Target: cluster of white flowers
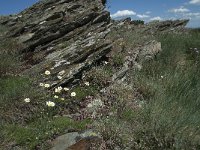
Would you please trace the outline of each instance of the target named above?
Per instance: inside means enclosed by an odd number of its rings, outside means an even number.
[[[70,89],[66,87],[62,87],[60,86],[54,89],[56,90],[53,92],[57,93],[61,93],[63,89],[64,92],[65,91],[69,91]],[[46,101],[46,105],[49,107],[54,107],[56,105],[55,102],[50,101]],[[62,77],[65,73],[65,71],[63,70],[59,72],[57,77],[58,79],[62,79],[64,77]],[[47,83],[39,83],[39,86],[42,87],[49,88],[51,85]],[[66,99],[62,97],[60,99],[58,95],[54,95],[55,100],[56,99],[59,99],[63,101]],[[47,76],[51,74],[52,73],[48,70],[47,70],[43,73]],[[31,102],[30,101],[30,98],[26,98],[23,100],[27,103]],[[76,92],[71,92],[71,97],[75,97],[76,96]],[[89,82],[85,82],[85,85],[89,86]]]
[[[50,84],[48,84],[40,83],[39,86],[42,87],[49,88],[50,86]]]

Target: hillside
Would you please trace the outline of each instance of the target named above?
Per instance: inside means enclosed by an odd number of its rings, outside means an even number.
[[[200,86],[199,52],[200,48],[200,30],[185,28],[189,20],[178,20],[156,21],[145,24],[141,21],[135,21],[128,18],[120,21],[112,20],[109,12],[104,9],[106,1],[98,0],[43,0],[16,15],[4,16],[0,17],[0,122],[0,150],[43,150],[47,149],[56,150],[97,150],[125,150],[140,149],[144,150],[167,149],[199,149],[200,145],[199,141],[200,133],[199,126],[200,122],[199,115],[200,96],[199,92]]]

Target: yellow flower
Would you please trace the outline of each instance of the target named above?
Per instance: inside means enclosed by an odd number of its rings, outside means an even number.
[[[27,103],[31,102],[30,101],[30,98],[26,98],[23,100]]]
[[[54,107],[55,105],[55,103],[50,101],[47,101],[46,104],[48,107]]]
[[[56,95],[53,97],[57,99],[60,98]]]
[[[50,75],[51,74],[50,71],[46,70],[45,73],[45,75]]]
[[[71,94],[71,97],[75,97],[76,95],[75,91],[74,93],[73,91]]]
[[[64,89],[64,91],[69,91],[69,88],[66,87],[62,89]]]
[[[49,88],[50,86],[50,84],[44,84],[45,89],[46,88]]]
[[[90,85],[89,82],[85,82],[85,85],[88,86]]]

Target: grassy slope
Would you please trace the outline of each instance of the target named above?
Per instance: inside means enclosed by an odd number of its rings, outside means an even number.
[[[123,110],[122,114],[99,122],[97,126],[104,137],[105,141],[109,140],[108,148],[112,149],[117,146],[122,148],[137,149],[200,149],[200,127],[199,129],[200,122],[200,112],[199,108],[200,104],[200,67],[199,69],[200,62],[200,58],[199,54],[200,50],[200,33],[198,30],[192,31],[188,34],[182,34],[178,35],[174,34],[157,35],[157,40],[161,42],[163,51],[154,60],[144,64],[143,69],[139,72],[133,74],[133,81],[140,92],[144,97],[143,109],[139,110],[133,110],[128,106]],[[198,52],[194,52],[194,48],[198,48]]]
[[[123,148],[127,147],[137,149],[188,149],[192,146],[198,149],[200,116],[199,105],[200,105],[199,96],[200,82],[199,55],[189,50],[191,48],[200,48],[200,32],[192,32],[187,35],[164,35],[156,37],[162,44],[163,51],[155,60],[145,64],[141,71],[133,74],[133,81],[144,96],[144,108],[136,111],[128,107],[125,108],[120,116],[112,117],[108,119],[99,121],[97,126],[106,140],[112,141],[109,145],[110,150],[117,145]],[[0,123],[0,148],[5,149],[6,145],[13,141],[18,145],[24,149],[34,149],[38,144],[43,150],[46,147],[44,141],[57,134],[64,132],[66,128],[70,128],[83,129],[88,122],[88,120],[81,122],[76,122],[64,117],[53,118],[53,116],[58,113],[58,108],[48,109],[45,105],[45,101],[50,99],[50,94],[45,95],[33,85],[34,81],[26,77],[17,76],[17,73],[21,65],[16,50],[21,48],[19,44],[11,39],[5,40],[0,45],[1,58],[0,67],[0,117],[3,118]],[[123,34],[129,44],[132,46],[142,43],[149,38],[139,34],[129,35],[132,32],[128,32]],[[102,86],[102,75],[105,69],[100,69],[95,72],[96,74],[94,83],[97,88]],[[84,90],[80,90],[81,87],[77,87],[75,90],[80,99],[90,94],[93,89]],[[123,61],[123,53],[120,57],[116,56],[112,59],[115,65],[120,66]],[[28,104],[23,101],[27,97],[31,98],[31,103]],[[1,27],[0,32],[3,33],[6,29]],[[107,68],[108,73],[114,69]],[[104,77],[109,78],[109,74],[106,73]],[[105,127],[102,132],[101,125]]]
[[[200,121],[199,117],[200,113],[199,109],[200,103],[200,96],[199,92],[200,88],[200,84],[199,53],[189,49],[199,48],[198,49],[199,52],[200,44],[200,33],[193,32],[188,35],[173,35],[171,34],[158,37],[162,44],[163,51],[157,59],[151,62],[146,64],[143,69],[139,74],[139,82],[141,81],[146,87],[150,89],[150,97],[148,97],[147,108],[147,114],[149,122],[147,122],[148,128],[153,131],[153,134],[159,139],[160,145],[166,145],[162,148],[174,148],[178,149],[182,148],[187,149],[193,144],[195,145],[199,145],[199,137],[200,133],[199,127]],[[161,137],[166,137],[164,138],[170,141],[165,141]],[[165,143],[164,142],[169,142],[170,146]]]
[[[18,50],[22,47],[13,39],[5,39],[1,38],[0,41],[0,106],[0,149],[9,149],[13,146],[23,149],[36,149],[37,145],[41,149],[45,149],[50,145],[47,143],[45,141],[61,133],[65,132],[66,129],[74,129],[79,130],[84,129],[86,125],[90,121],[86,119],[80,122],[74,121],[66,117],[52,117],[58,113],[59,109],[58,107],[52,108],[47,108],[44,103],[48,100],[52,100],[51,94],[41,88],[36,87],[34,79],[30,79],[29,77],[21,76],[19,73],[22,67],[23,67],[18,54]],[[0,35],[4,35],[4,33],[8,30],[6,27],[0,26]],[[24,98],[31,98],[31,103],[25,103]]]

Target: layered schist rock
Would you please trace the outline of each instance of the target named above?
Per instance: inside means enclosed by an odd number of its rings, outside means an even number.
[[[20,52],[24,59],[25,63],[28,67],[24,70],[24,74],[30,74],[37,75],[47,69],[52,71],[51,79],[48,79],[52,86],[57,85],[68,84],[74,81],[75,79],[80,77],[83,71],[91,67],[99,60],[111,50],[111,43],[106,39],[106,35],[110,32],[109,25],[110,27],[110,16],[109,12],[105,11],[104,1],[98,0],[50,0],[46,1],[42,1],[23,11],[17,15],[1,19],[1,24],[7,25],[12,29],[7,33],[9,37],[14,37],[21,43],[23,43],[24,47]],[[57,78],[57,73],[64,70],[65,72],[61,80]]]

